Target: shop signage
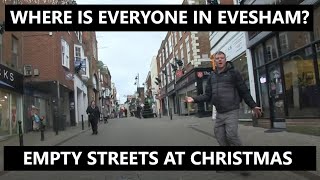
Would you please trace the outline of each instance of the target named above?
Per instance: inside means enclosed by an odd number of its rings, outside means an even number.
[[[1,64],[0,65],[0,88],[8,89],[8,90],[17,92],[23,94],[23,75]]]
[[[227,60],[231,60],[242,53],[246,50],[246,40],[245,33],[243,32],[241,32],[231,38],[226,45],[221,48],[221,52],[222,50],[226,55]]]
[[[191,83],[192,82],[196,79],[196,76],[194,72],[192,73],[187,77],[181,81],[177,84],[176,85],[176,90],[178,90],[187,84]]]

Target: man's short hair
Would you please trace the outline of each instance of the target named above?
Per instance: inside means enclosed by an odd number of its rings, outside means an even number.
[[[226,58],[226,54],[222,51],[217,51],[215,54],[215,56],[219,54],[223,54]]]

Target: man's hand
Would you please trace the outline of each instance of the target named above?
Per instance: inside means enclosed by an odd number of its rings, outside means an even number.
[[[262,111],[260,107],[256,107],[252,109],[253,112],[255,117],[258,118],[262,116]]]
[[[195,100],[191,97],[186,96],[185,98],[185,102],[189,103],[193,103],[194,101]]]

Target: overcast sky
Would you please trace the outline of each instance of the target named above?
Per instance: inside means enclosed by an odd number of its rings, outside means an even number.
[[[108,67],[112,76],[112,80],[115,84],[120,98],[120,103],[124,103],[125,99],[124,96],[133,94],[136,89],[135,82],[135,78],[139,72],[140,88],[145,81],[150,67],[152,57],[156,55],[162,41],[165,38],[166,32],[97,32],[98,48],[98,56],[99,60],[103,61]],[[78,4],[117,4],[121,5],[128,4],[182,4],[183,0],[76,0]]]

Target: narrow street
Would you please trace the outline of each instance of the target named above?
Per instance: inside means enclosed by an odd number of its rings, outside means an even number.
[[[131,117],[130,118],[114,119],[109,120],[108,124],[99,123],[99,135],[92,135],[90,130],[86,131],[63,143],[60,143],[61,146],[208,146],[216,146],[218,145],[214,137],[212,128],[213,124],[210,118],[182,117],[173,117],[173,121],[166,117],[162,118],[139,119]],[[122,172],[124,171],[66,171],[62,172],[53,171],[21,172],[9,172],[2,175],[0,179],[13,180],[34,179],[57,180],[61,180],[65,179],[70,180],[100,180],[113,179],[118,180],[141,179],[174,179],[178,180],[197,179],[234,179],[289,179],[293,180],[310,179],[315,179],[317,175],[309,177],[303,173],[299,175],[293,172],[273,172],[275,171],[263,172],[259,171],[251,172],[251,176],[247,177],[242,176],[237,172],[228,172],[216,173],[216,171],[132,171]],[[272,142],[267,140],[258,142],[253,142],[253,140],[266,129],[240,125],[240,134],[243,140],[246,145],[264,145],[273,145],[282,144],[281,139],[286,136],[286,132],[266,134],[266,138],[273,138],[272,136],[279,137],[277,141]],[[289,138],[295,138],[296,141],[291,140],[286,142],[297,144],[305,142],[305,145],[319,143],[320,139],[315,137],[307,142],[303,139],[304,135],[296,134],[291,134]]]

